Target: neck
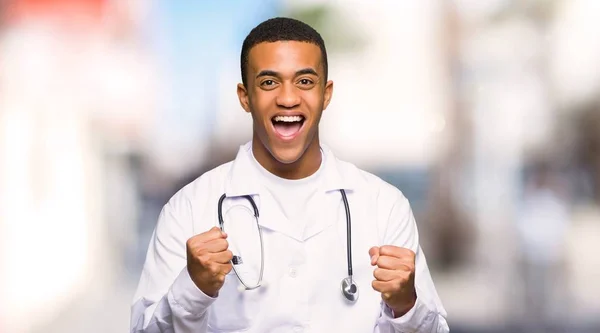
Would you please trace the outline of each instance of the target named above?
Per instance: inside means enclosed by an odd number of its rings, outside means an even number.
[[[275,159],[262,143],[259,138],[254,137],[252,144],[252,150],[255,158],[261,166],[271,173],[281,178],[295,180],[308,177],[315,173],[320,167],[322,160],[319,141],[317,137],[312,141],[306,150],[298,160],[292,163],[286,164]]]

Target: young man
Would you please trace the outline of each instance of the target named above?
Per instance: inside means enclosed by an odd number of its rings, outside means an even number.
[[[448,332],[446,313],[437,294],[418,240],[418,231],[409,203],[400,191],[376,177],[336,158],[328,148],[320,143],[318,127],[322,114],[332,98],[333,82],[329,81],[326,49],[320,35],[308,25],[293,19],[276,18],[265,21],[252,30],[243,43],[241,58],[242,83],[236,90],[242,107],[253,118],[253,140],[240,148],[236,159],[207,172],[174,195],[162,211],[150,243],[146,261],[132,308],[131,332]],[[240,213],[240,206],[257,214],[262,237],[229,237],[234,232],[245,232],[252,223],[247,213]],[[262,285],[254,289],[241,283],[246,272],[263,274]],[[225,229],[219,228],[222,219]]]

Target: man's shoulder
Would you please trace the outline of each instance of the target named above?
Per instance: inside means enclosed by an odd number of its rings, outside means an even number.
[[[209,193],[214,191],[209,190],[222,186],[233,163],[233,160],[217,166],[204,172],[194,179],[186,184],[173,195],[170,201],[182,199],[187,198],[185,199],[197,198],[208,195]]]

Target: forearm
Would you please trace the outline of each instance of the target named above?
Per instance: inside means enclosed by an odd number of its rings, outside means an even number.
[[[214,299],[203,294],[194,284],[187,273],[187,269],[184,269],[176,279],[166,295],[157,302],[154,302],[144,298],[139,299],[132,308],[131,326],[130,333],[156,333],[169,332],[180,333],[195,332],[207,332],[208,316],[208,310]]]
[[[394,314],[392,310],[385,305],[383,305],[381,317],[378,322],[378,329],[374,332],[379,333],[388,332],[401,333],[410,332],[419,333],[423,332],[432,333],[446,333],[450,331],[445,317],[441,314],[432,310],[418,298],[413,307],[407,312],[400,316]]]
[[[382,312],[377,324],[380,333],[405,332],[445,333],[450,331],[446,318],[447,314],[437,292],[430,273],[424,253],[419,244],[418,229],[408,201],[401,192],[395,190],[382,196],[381,203],[387,205],[390,198],[396,197],[389,215],[385,220],[381,242],[384,245],[391,245],[403,248],[409,249],[415,253],[414,283],[416,298],[414,305],[408,311],[400,308],[400,315],[392,314],[392,310],[386,306],[382,306]]]
[[[390,308],[391,310],[391,317],[395,319],[401,317],[405,315],[415,306],[417,297],[416,298],[416,294],[415,294],[413,299],[410,303],[405,306],[401,308]]]

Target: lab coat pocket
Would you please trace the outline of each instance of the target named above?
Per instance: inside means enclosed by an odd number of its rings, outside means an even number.
[[[215,302],[211,306],[208,327],[219,332],[241,332],[249,330],[259,311],[258,290],[244,290],[236,274],[232,271],[226,278],[225,282]]]

